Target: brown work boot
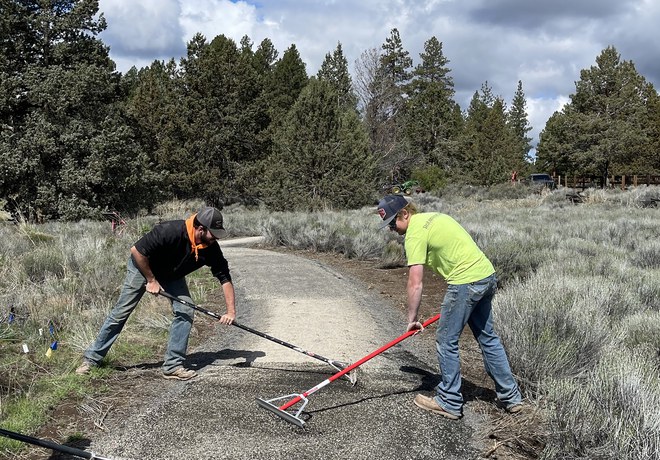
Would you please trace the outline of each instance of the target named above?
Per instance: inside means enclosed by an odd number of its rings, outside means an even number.
[[[461,416],[449,413],[450,412],[445,411],[442,407],[438,405],[434,398],[429,397],[418,394],[414,399],[414,404],[423,409],[442,416],[448,419],[453,420],[458,420]]]
[[[85,375],[89,373],[93,367],[96,367],[96,364],[90,361],[85,359],[82,363],[75,371],[76,374],[81,375]]]
[[[166,379],[182,380],[183,381],[192,379],[198,375],[196,371],[183,368],[185,367],[177,367],[174,372],[168,373],[163,373],[163,377]]]

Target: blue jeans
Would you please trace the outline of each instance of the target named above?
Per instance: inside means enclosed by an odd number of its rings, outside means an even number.
[[[127,273],[118,300],[103,324],[95,341],[84,353],[84,358],[89,361],[98,365],[107,354],[133,311],[146,291],[146,279],[135,266],[130,256],[127,265]],[[171,324],[168,343],[163,365],[163,372],[170,373],[182,365],[185,359],[189,336],[192,326],[194,315],[194,309],[175,301],[171,301],[174,317]],[[161,283],[162,288],[167,292],[182,299],[192,303],[186,281],[182,279]]]
[[[508,408],[520,403],[522,399],[519,389],[511,371],[505,351],[498,336],[493,328],[492,302],[497,286],[495,274],[476,282],[459,285],[449,285],[441,307],[441,313],[436,338],[437,353],[441,374],[441,381],[436,388],[437,393],[435,400],[444,410],[455,415],[462,415],[463,398],[461,391],[461,379],[459,355],[459,338],[467,322],[480,346],[486,371],[494,382],[498,399]]]

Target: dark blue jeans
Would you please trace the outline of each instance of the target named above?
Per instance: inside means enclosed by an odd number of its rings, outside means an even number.
[[[436,339],[437,354],[442,378],[436,389],[437,393],[435,400],[444,410],[455,415],[461,415],[464,400],[461,391],[461,377],[459,355],[459,338],[466,324],[468,324],[481,349],[485,368],[488,374],[494,381],[498,398],[507,408],[519,404],[522,400],[521,394],[511,371],[505,351],[498,336],[493,328],[492,301],[498,283],[494,274],[482,280],[468,284],[456,285],[449,285],[441,307],[441,314]]]
[[[85,359],[98,365],[107,354],[133,311],[146,291],[146,279],[135,266],[130,256],[127,265],[127,273],[118,300],[103,324],[95,341],[84,353]],[[168,374],[182,365],[185,359],[189,336],[192,326],[194,315],[194,309],[173,300],[171,303],[174,316],[170,329],[168,344],[164,359],[163,371]],[[165,283],[160,284],[166,292],[192,303],[186,281],[183,278]]]

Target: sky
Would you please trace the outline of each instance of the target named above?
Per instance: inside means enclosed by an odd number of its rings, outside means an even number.
[[[238,42],[246,34],[254,43],[254,50],[264,38],[269,38],[281,56],[293,43],[298,49],[309,76],[316,74],[327,53],[332,53],[340,42],[352,73],[362,53],[371,49],[380,49],[394,27],[398,29],[403,46],[417,66],[425,42],[434,36],[441,42],[454,84],[456,102],[465,110],[473,96],[486,81],[494,93],[510,105],[519,80],[523,84],[533,145],[550,116],[568,102],[583,69],[596,65],[596,59],[607,46],[614,46],[623,60],[632,61],[638,71],[658,90],[660,86],[660,1],[652,0],[243,0],[99,0],[99,8],[107,22],[107,29],[98,36],[110,49],[110,56],[123,74],[135,65],[138,69],[158,60],[181,59],[186,53],[186,45],[196,32],[202,33],[208,41],[222,34]]]

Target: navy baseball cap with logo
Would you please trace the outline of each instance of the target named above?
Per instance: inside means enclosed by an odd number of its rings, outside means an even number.
[[[378,205],[378,213],[383,220],[383,222],[380,227],[381,229],[387,226],[396,216],[398,212],[405,208],[408,203],[404,197],[400,195],[388,195],[381,199]]]
[[[213,207],[204,207],[197,214],[197,221],[211,232],[215,238],[222,238],[227,235],[223,225],[223,217],[220,211]]]

